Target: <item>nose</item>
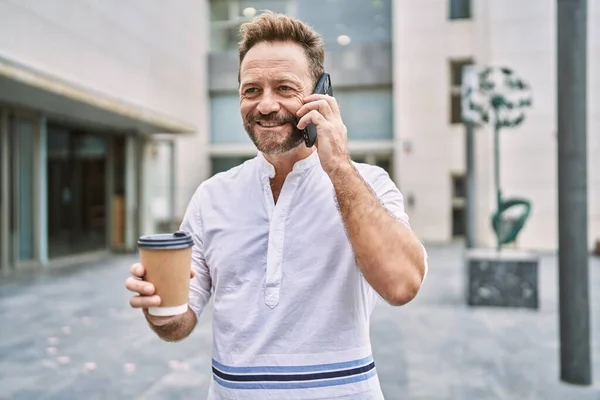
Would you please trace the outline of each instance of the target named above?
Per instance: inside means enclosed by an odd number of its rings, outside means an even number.
[[[261,114],[266,115],[279,112],[281,108],[281,106],[276,95],[271,91],[264,91],[262,95],[258,104],[257,109]]]

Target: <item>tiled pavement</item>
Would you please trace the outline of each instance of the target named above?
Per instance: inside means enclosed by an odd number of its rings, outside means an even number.
[[[198,326],[190,338],[181,343],[173,344],[160,342],[147,327],[141,314],[128,307],[129,294],[122,285],[136,256],[119,256],[102,263],[38,277],[28,282],[0,284],[0,399],[205,399],[210,377],[210,352],[212,335],[209,310],[204,313]],[[590,266],[591,274],[595,386],[584,388],[564,384],[558,381],[558,334],[556,262],[554,257],[544,257],[541,269],[541,309],[537,311],[481,308],[471,310],[465,306],[462,295],[461,251],[459,246],[429,247],[430,273],[418,298],[407,306],[395,309],[382,303],[373,314],[372,331],[374,355],[386,399],[578,399],[600,399],[600,260],[593,259]]]

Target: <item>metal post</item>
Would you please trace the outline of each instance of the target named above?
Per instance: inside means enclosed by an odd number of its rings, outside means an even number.
[[[561,380],[574,384],[591,385],[590,311],[589,303],[588,268],[589,259],[588,248],[587,199],[587,106],[586,102],[587,26],[587,0],[557,0],[557,78],[558,82],[557,101],[558,123],[558,215],[559,247],[560,357],[561,363],[560,374]]]
[[[495,111],[493,124],[494,128],[494,177],[495,181],[496,201],[496,209],[499,214],[502,201],[500,186],[500,130],[499,113],[496,107],[493,111]],[[502,247],[501,239],[502,225],[500,225],[500,232],[497,232],[497,251],[500,251]]]
[[[474,248],[476,240],[476,198],[475,149],[475,139],[474,134],[475,128],[474,117],[469,106],[471,98],[468,94],[469,90],[476,91],[479,86],[479,82],[476,69],[474,65],[467,65],[463,67],[462,74],[462,117],[465,127],[465,132],[466,180],[466,191],[465,218],[466,234],[465,247],[468,249]]]
[[[475,247],[475,235],[476,215],[475,192],[475,165],[474,132],[474,124],[471,122],[465,122],[466,132],[466,204],[466,239],[465,244],[468,249]]]

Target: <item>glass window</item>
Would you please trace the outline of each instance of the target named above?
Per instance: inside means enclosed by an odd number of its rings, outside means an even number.
[[[290,14],[293,7],[293,15],[312,26],[322,35],[326,45],[369,44],[375,42],[382,42],[391,43],[391,0],[240,0],[212,0],[211,5],[211,14],[212,32],[211,45],[213,51],[233,50],[237,47],[239,26],[253,17],[267,10],[279,13]]]
[[[394,180],[393,167],[393,154],[378,154],[366,152],[367,153],[360,152],[357,154],[351,154],[351,159],[358,163],[364,163],[378,166],[386,171],[390,177],[390,179]]]
[[[471,0],[449,0],[449,19],[453,20],[458,19],[471,19]]]
[[[348,129],[349,140],[390,140],[393,136],[393,101],[391,88],[376,89],[343,90],[333,92],[339,104],[344,122]],[[244,129],[239,110],[239,96],[235,94],[220,94],[211,96],[211,144],[248,144],[252,143]]]
[[[469,59],[465,60],[455,60],[451,61],[451,78],[452,86],[456,86],[460,87],[462,84],[463,67],[473,64],[473,61]]]
[[[211,110],[211,142],[214,144],[252,144],[243,126],[239,108],[239,97],[237,93],[229,93],[227,94],[220,94],[211,96],[210,106]]]
[[[452,178],[452,194],[453,198],[457,198],[462,199],[466,197],[466,178],[464,174],[460,174],[462,175],[453,175]]]
[[[150,199],[149,206],[144,211],[146,218],[153,222],[152,232],[160,232],[171,231],[178,228],[172,225],[175,217],[173,214],[174,198],[173,187],[174,147],[174,140],[164,140],[154,140],[148,143],[148,162],[146,166],[148,177],[145,190]]]
[[[323,37],[326,44],[337,43],[341,45],[354,44],[367,44],[375,42],[391,42],[391,0],[301,0],[296,2],[296,16],[316,29]]]
[[[451,98],[451,124],[457,124],[462,123],[462,108],[461,95],[456,93],[452,93]]]
[[[229,21],[229,2],[220,0],[222,1],[211,1],[210,8],[211,22],[216,21]]]
[[[221,51],[236,50],[239,40],[239,30],[241,24],[237,24],[222,26],[212,26],[211,41],[211,50]]]
[[[239,0],[238,13],[238,17],[246,19],[249,19],[266,11],[271,11],[276,13],[280,13],[284,14],[289,12],[289,8],[290,0]]]
[[[392,180],[393,180],[393,166],[391,156],[381,156],[376,159],[376,161],[375,165],[379,166],[380,167],[386,171]]]
[[[466,216],[465,209],[461,207],[454,207],[452,210],[452,236],[455,238],[460,237],[464,237],[466,233]]]
[[[450,80],[451,84],[450,93],[451,96],[450,101],[450,123],[455,124],[462,123],[462,101],[461,103],[462,92],[461,88],[462,84],[462,72],[464,67],[473,64],[473,60],[469,59],[465,59],[461,60],[450,60]]]
[[[241,164],[247,160],[253,158],[254,156],[250,157],[246,157],[240,156],[237,157],[233,156],[216,156],[211,158],[211,175],[214,175],[218,173],[226,171]]]
[[[236,50],[239,39],[239,28],[243,23],[268,10],[278,13],[288,13],[290,8],[291,0],[213,0],[210,2],[211,24],[211,49],[214,51],[219,51]]]
[[[47,138],[47,172],[48,234],[49,240],[48,247],[49,257],[53,258],[106,248],[107,211],[106,196],[107,188],[106,184],[108,143],[106,136],[96,136],[85,132],[73,130],[49,123]]]
[[[387,140],[393,137],[393,97],[391,88],[378,89],[344,90],[334,91],[334,95],[340,107],[341,114],[348,131],[349,140]]]
[[[37,126],[35,122],[20,118],[15,120],[15,136],[18,155],[18,196],[19,202],[18,209],[19,245],[19,260],[28,260],[33,259],[34,255],[33,207],[34,161],[33,159],[35,151],[34,144],[35,131]]]

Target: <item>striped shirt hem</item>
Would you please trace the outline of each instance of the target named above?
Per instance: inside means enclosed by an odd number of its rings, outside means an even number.
[[[271,366],[237,367],[226,366],[214,360],[212,367],[214,380],[220,385],[226,388],[247,390],[256,389],[296,389],[329,387],[350,384],[364,381],[376,376],[374,359],[370,356],[361,359],[345,362],[325,364],[290,366]]]

